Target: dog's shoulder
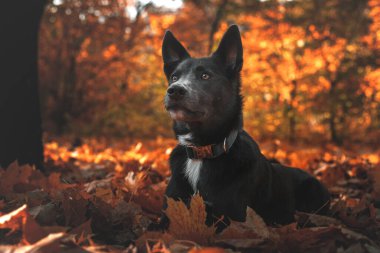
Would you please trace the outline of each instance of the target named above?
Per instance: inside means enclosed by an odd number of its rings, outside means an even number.
[[[246,131],[243,130],[239,133],[237,149],[239,160],[242,159],[248,161],[256,162],[261,161],[265,158],[261,152],[261,151],[258,144],[257,143]]]

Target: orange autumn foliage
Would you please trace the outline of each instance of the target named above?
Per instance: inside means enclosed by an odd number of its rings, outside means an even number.
[[[380,102],[379,71],[379,7],[377,1],[351,1],[342,6],[340,1],[334,0],[322,8],[316,8],[313,2],[281,3],[264,1],[256,5],[247,1],[228,1],[224,6],[222,1],[212,0],[200,5],[195,1],[185,1],[178,10],[150,4],[139,4],[133,1],[108,1],[100,4],[95,1],[80,5],[76,1],[48,5],[42,27],[40,43],[40,62],[42,101],[45,123],[52,133],[70,132],[76,134],[95,135],[99,134],[116,137],[152,137],[158,134],[166,137],[170,136],[170,121],[165,112],[162,103],[166,88],[166,81],[162,71],[161,48],[162,37],[166,29],[171,29],[195,57],[207,55],[209,48],[215,48],[222,34],[231,22],[240,25],[244,47],[244,67],[242,71],[243,93],[245,100],[244,114],[246,127],[249,132],[260,139],[273,138],[310,141],[331,139],[338,144],[344,139],[370,141],[377,137],[380,122],[377,111]],[[350,17],[353,10],[358,18],[358,24]],[[222,19],[216,19],[220,7]],[[212,33],[214,24],[217,29]]]

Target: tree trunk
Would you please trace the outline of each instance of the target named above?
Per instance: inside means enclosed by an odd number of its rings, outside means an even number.
[[[289,117],[289,140],[290,142],[294,142],[296,139],[296,110],[294,107],[295,97],[296,99],[297,93],[297,82],[296,80],[292,80],[292,89],[290,94]]]
[[[228,0],[221,0],[221,1],[216,11],[216,14],[214,19],[211,25],[211,28],[209,36],[208,47],[208,53],[211,53],[212,51],[213,46],[214,42],[214,36],[218,29],[221,21],[224,15],[225,9],[228,3]]]
[[[329,123],[330,135],[331,141],[337,144],[341,143],[340,142],[340,138],[338,136],[336,128],[336,117],[335,110],[330,110],[329,119]]]
[[[336,103],[337,103],[335,94],[336,92],[335,91],[337,83],[333,81],[330,86],[329,96],[330,101],[329,110],[329,118],[328,120],[330,133],[331,141],[338,145],[342,145],[342,140],[340,136],[337,131],[336,120],[337,112],[337,108]]]
[[[43,156],[42,135],[40,110],[39,106],[37,56],[39,23],[44,9],[45,0],[22,1],[16,0],[3,2],[2,11],[0,18],[2,41],[0,61],[1,65],[5,67],[2,71],[0,90],[0,167],[6,167],[12,162],[17,160],[22,164],[35,164],[37,168],[42,169]]]

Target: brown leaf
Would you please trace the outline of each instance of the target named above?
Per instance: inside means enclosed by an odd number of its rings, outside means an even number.
[[[297,223],[302,227],[309,226],[307,225],[323,226],[338,225],[342,225],[342,222],[338,220],[331,217],[324,216],[320,215],[307,213],[301,212],[297,212],[295,216]]]
[[[217,243],[224,246],[227,245],[231,246],[237,249],[250,249],[254,248],[257,249],[272,248],[274,244],[273,240],[276,239],[277,234],[271,232],[261,217],[255,213],[253,209],[247,207],[247,214],[245,222],[241,222],[231,221],[230,226],[225,229],[218,237]]]
[[[91,182],[85,184],[85,191],[90,194],[94,193],[98,188],[111,188],[111,182],[112,178],[106,178],[104,179],[91,181]]]
[[[339,253],[366,253],[366,250],[362,247],[360,243],[356,243],[356,244],[351,245],[347,248],[345,249],[342,247],[340,247],[337,249]]]
[[[284,252],[331,252],[332,248],[335,249],[334,241],[338,240],[342,241],[344,239],[341,233],[339,228],[331,227],[326,228],[308,228],[296,230],[289,229],[285,230],[281,229],[276,230],[279,236],[277,242],[277,248]]]
[[[61,174],[56,172],[54,172],[50,174],[48,178],[48,185],[49,189],[58,190],[64,190],[68,188],[72,187],[74,186],[69,184],[63,183],[62,184],[61,178]]]
[[[169,233],[178,239],[184,239],[194,241],[200,244],[207,244],[213,241],[213,239],[215,232],[215,227],[209,227],[205,225],[206,219],[206,214],[204,202],[201,196],[199,194],[192,197],[189,210],[182,201],[175,201],[174,199],[168,198],[167,202],[169,207],[165,210],[165,214],[170,218]]]
[[[5,201],[4,200],[0,200],[0,210],[2,210],[5,206]]]
[[[25,246],[0,246],[0,252],[25,253],[31,253],[52,252],[61,252],[60,247],[60,240],[64,237],[65,233],[54,233],[56,234],[51,234],[40,240],[34,244]]]
[[[368,237],[364,235],[354,231],[347,228],[341,228],[341,233],[347,237],[347,238],[352,240],[366,242],[369,244],[378,248],[378,250],[380,250],[379,246],[369,238]]]
[[[194,248],[189,251],[189,253],[226,253],[227,251],[221,248],[211,247],[207,247],[209,248]]]
[[[347,226],[355,228],[364,229],[377,224],[377,221],[375,209],[372,203],[366,198],[362,198],[354,207],[350,208],[347,207],[347,201],[340,201],[335,204],[333,208],[339,217],[343,222]]]
[[[88,237],[92,235],[92,231],[91,224],[92,220],[90,218],[89,220],[77,227],[71,230],[69,233],[72,234],[76,235],[76,243],[79,244],[80,244],[85,241]]]
[[[27,244],[31,244],[35,243],[49,234],[50,227],[45,228],[40,226],[32,217],[27,210],[27,206],[23,204],[23,206],[8,214],[4,215],[0,217],[0,228],[7,228],[13,231],[22,229],[23,233],[22,234],[22,238],[23,242]],[[61,230],[65,229],[60,227],[60,231]],[[54,230],[57,231],[57,229]]]
[[[63,191],[62,206],[64,213],[66,225],[73,227],[77,226],[77,224],[81,224],[85,222],[87,219],[86,215],[87,209],[88,201],[83,198],[78,189],[74,188],[70,188]]]
[[[251,208],[247,208],[247,214],[245,222],[240,222],[232,221],[230,226],[221,233],[220,237],[224,239],[231,239],[236,238],[238,239],[250,237],[251,238],[257,238],[268,239],[270,236],[270,231],[261,217]]]
[[[5,195],[13,192],[14,190],[14,186],[18,184],[25,184],[29,183],[29,177],[32,175],[34,168],[28,165],[26,165],[20,166],[17,161],[16,161],[11,164],[8,167],[2,174],[0,178],[0,194],[1,194]]]
[[[141,206],[143,210],[154,213],[158,213],[161,211],[162,207],[164,194],[166,186],[166,182],[162,181],[164,182],[162,182],[158,184],[149,185],[139,190],[137,195],[133,195],[132,200],[137,203]]]
[[[380,201],[380,165],[379,165],[368,173],[370,174],[370,175],[372,179],[373,183],[373,196],[375,199]]]
[[[38,223],[44,226],[51,226],[56,224],[56,220],[59,215],[60,211],[61,211],[55,203],[50,202],[46,204],[33,207],[29,209],[29,212],[32,217],[38,221]]]
[[[23,239],[24,243],[31,244],[35,243],[48,235],[48,234],[27,212],[26,214],[23,223]]]
[[[139,251],[143,252],[146,248],[147,250],[147,245],[149,245],[149,242],[153,242],[156,243],[159,241],[161,241],[167,245],[169,245],[174,242],[174,240],[173,236],[167,233],[166,233],[147,231],[138,238],[135,243]]]
[[[151,246],[150,246],[147,241],[146,248],[148,253],[171,253],[170,251],[162,241],[158,241],[158,242]]]

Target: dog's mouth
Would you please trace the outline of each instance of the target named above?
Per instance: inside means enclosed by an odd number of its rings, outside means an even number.
[[[176,121],[179,121],[192,122],[201,120],[202,118],[205,114],[204,112],[191,110],[185,107],[176,105],[174,105],[166,108],[166,109],[169,113],[171,118]]]

